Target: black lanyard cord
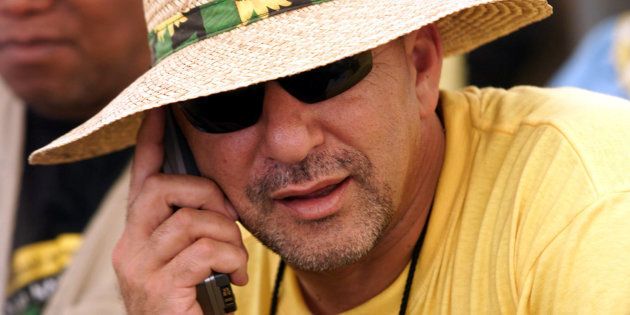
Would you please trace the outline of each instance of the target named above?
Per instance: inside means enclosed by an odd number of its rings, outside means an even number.
[[[428,226],[428,218],[431,213],[427,214],[427,221],[426,221],[422,231],[415,244],[412,253],[411,262],[407,277],[403,294],[399,310],[399,314],[402,315],[406,314],[406,311],[413,281],[419,256]],[[278,302],[278,298],[280,285],[284,276],[284,272],[286,268],[285,262],[282,259],[279,264],[274,285],[273,293],[271,302],[270,315],[275,315],[277,310]]]

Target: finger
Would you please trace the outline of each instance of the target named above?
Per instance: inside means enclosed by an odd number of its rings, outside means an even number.
[[[137,135],[136,146],[132,166],[132,174],[130,187],[129,200],[134,201],[144,182],[150,175],[158,173],[162,167],[164,151],[163,147],[164,121],[165,112],[163,108],[148,110]]]
[[[162,266],[199,239],[204,238],[212,239],[216,241],[229,243],[234,246],[244,248],[238,226],[235,222],[216,212],[184,208],[179,210],[155,230],[146,244],[141,250],[142,254],[145,259],[146,269],[158,268]]]
[[[239,219],[233,207],[219,186],[212,180],[201,177],[186,175],[182,176],[172,175],[160,175],[159,177],[165,182],[167,182],[172,189],[164,191],[163,198],[164,202],[174,209],[183,208],[189,208],[215,211],[234,221]]]
[[[233,221],[237,218],[220,188],[212,180],[194,176],[165,174],[160,173],[148,177],[143,184],[140,192],[129,208],[127,219],[128,223],[126,229],[140,242],[148,239],[155,229],[172,215],[173,209],[188,208],[214,211]]]
[[[205,238],[201,238],[181,252],[169,262],[162,271],[171,277],[175,287],[191,287],[201,282],[206,278],[213,273],[222,273],[229,274],[232,282],[238,285],[244,285],[248,282],[247,267],[247,253],[244,248],[235,246],[231,244]]]
[[[142,257],[131,257],[124,257],[124,264],[118,266],[114,260],[114,268],[116,273],[121,294],[125,302],[125,306],[129,314],[202,314],[195,299],[195,287],[173,287],[172,275],[154,270],[147,270],[142,262]]]

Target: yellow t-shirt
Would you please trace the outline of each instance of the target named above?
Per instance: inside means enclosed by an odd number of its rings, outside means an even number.
[[[441,93],[441,102],[447,138],[446,153],[428,229],[413,284],[407,314],[630,314],[630,102],[575,89],[548,90],[530,87],[520,87],[509,90],[468,88],[462,91]],[[249,234],[244,240],[250,254],[248,269],[251,281],[247,286],[235,288],[240,314],[268,314],[279,259]],[[344,314],[397,314],[407,273],[408,266],[389,288],[376,297]],[[295,275],[288,266],[279,294],[278,314],[308,314]]]

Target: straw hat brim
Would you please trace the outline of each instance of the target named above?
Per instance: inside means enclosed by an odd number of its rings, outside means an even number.
[[[163,60],[135,81],[99,113],[78,127],[32,154],[28,160],[33,164],[52,164],[76,161],[105,154],[133,145],[145,110],[186,100],[227,91],[309,70],[378,46],[435,22],[442,37],[445,55],[463,53],[551,14],[551,7],[543,0],[398,0],[394,1],[372,0],[335,0],[287,12],[201,41],[174,53]]]

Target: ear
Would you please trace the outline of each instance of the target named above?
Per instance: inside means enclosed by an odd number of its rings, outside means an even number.
[[[421,106],[421,119],[435,114],[435,112],[439,97],[439,86],[442,63],[442,50],[441,41],[437,29],[434,25],[428,25],[419,30],[412,32],[404,37],[404,43],[407,60],[411,74],[411,78],[415,80],[415,94]]]

